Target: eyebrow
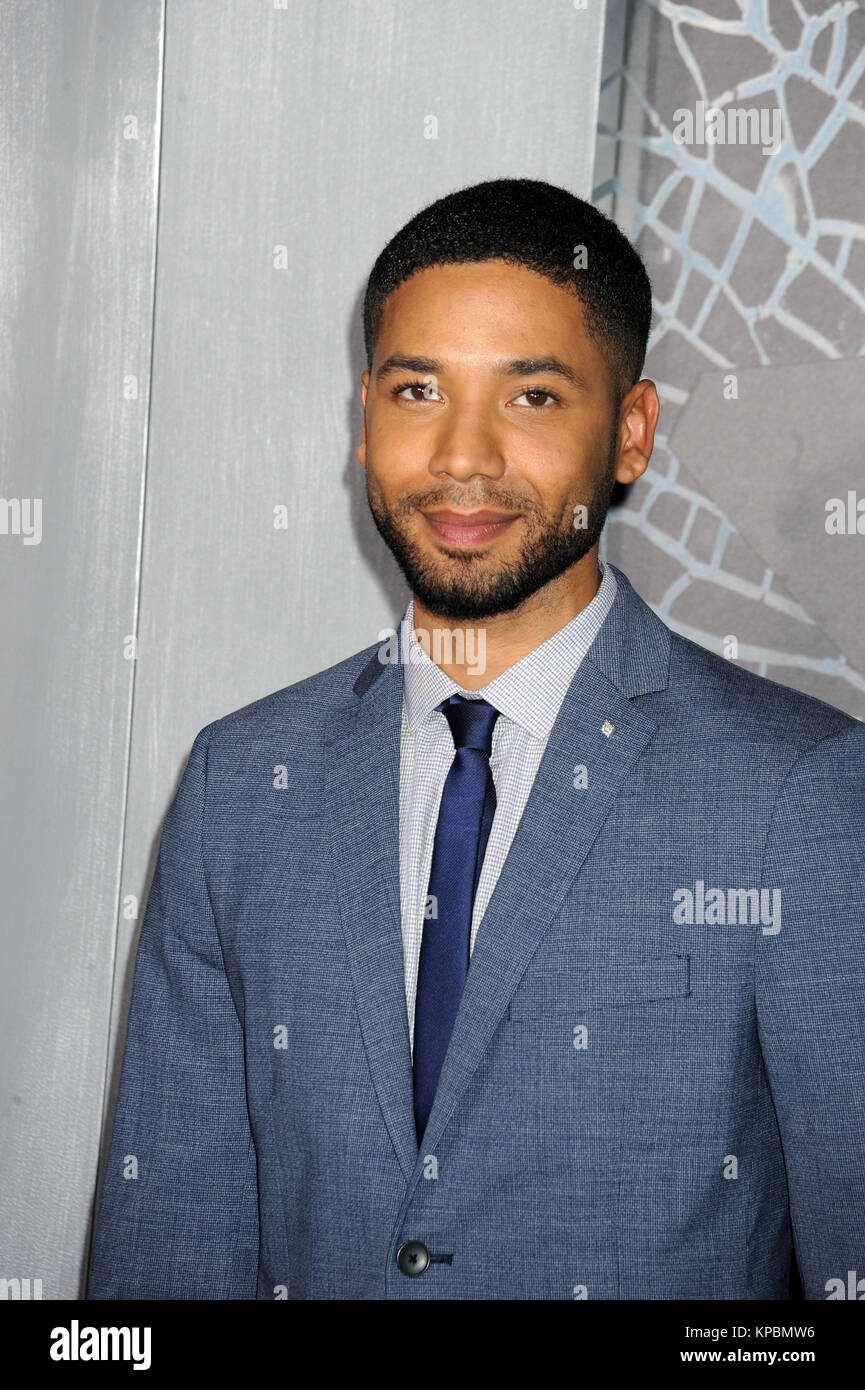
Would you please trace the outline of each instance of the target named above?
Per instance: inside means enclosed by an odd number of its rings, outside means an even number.
[[[514,359],[498,361],[495,365],[496,374],[502,377],[511,377],[544,374],[557,375],[576,387],[587,389],[586,379],[571,367],[553,355],[539,358]],[[387,374],[396,371],[408,371],[422,374],[445,376],[447,371],[446,365],[437,359],[417,356],[409,356],[397,353],[392,355],[379,365],[375,373],[375,381],[379,381]]]

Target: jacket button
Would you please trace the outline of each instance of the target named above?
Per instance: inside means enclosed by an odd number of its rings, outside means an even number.
[[[430,1262],[430,1254],[425,1244],[419,1241],[412,1240],[402,1244],[397,1252],[396,1259],[398,1267],[402,1273],[410,1277],[416,1277],[422,1274],[427,1268]]]

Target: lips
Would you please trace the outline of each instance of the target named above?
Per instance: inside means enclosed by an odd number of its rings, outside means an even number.
[[[504,534],[519,518],[519,514],[510,514],[488,509],[465,513],[444,509],[439,511],[422,513],[427,524],[438,539],[452,546],[475,546],[485,544]]]

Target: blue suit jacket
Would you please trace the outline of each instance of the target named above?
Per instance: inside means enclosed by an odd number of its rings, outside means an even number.
[[[823,1299],[865,1261],[865,726],[835,708],[754,675],[669,632],[617,569],[618,597],[563,703],[516,837],[480,928],[461,1005],[421,1150],[415,1140],[400,923],[398,796],[402,670],[370,649],[209,725],[198,735],[167,819],[140,939],[120,1092],[94,1244],[90,1299],[787,1299],[792,1241],[806,1298]],[[419,1278],[401,1273],[395,1253],[406,1240],[423,1240],[434,1258]]]

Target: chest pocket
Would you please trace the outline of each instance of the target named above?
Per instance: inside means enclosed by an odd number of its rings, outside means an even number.
[[[622,1006],[691,995],[690,955],[686,954],[669,954],[613,963],[580,962],[569,959],[530,967],[509,1004],[508,1017],[512,1020],[533,1020],[558,1017],[589,1009]]]

